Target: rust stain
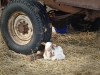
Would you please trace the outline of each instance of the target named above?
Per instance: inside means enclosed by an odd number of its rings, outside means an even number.
[[[58,0],[42,0],[44,3],[45,4],[51,7],[52,8],[60,10],[64,12],[71,13],[79,12],[81,9],[82,8],[77,8],[70,6],[62,4],[55,2]]]
[[[71,14],[72,10],[74,12],[80,10],[79,7],[82,8],[91,9],[96,10],[100,10],[100,0],[42,0],[45,4],[53,8],[55,8],[65,12],[70,12]],[[79,8],[74,8],[77,7]],[[72,7],[71,8],[71,6],[72,6]]]
[[[91,9],[98,10],[100,10],[100,0],[56,0],[56,3],[61,3],[62,4],[74,6],[79,7]]]

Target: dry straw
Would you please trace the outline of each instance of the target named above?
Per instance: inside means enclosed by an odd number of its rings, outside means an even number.
[[[27,60],[27,56],[20,54],[18,54],[10,50],[8,50],[8,48],[5,43],[0,32],[0,75],[100,75],[100,57],[100,33],[94,32],[85,33],[79,32],[73,32],[69,33],[71,32],[68,33],[63,35],[57,34],[53,34],[52,37],[51,41],[56,44],[62,46],[62,47],[64,50],[64,54],[66,55],[66,59],[64,60],[54,61],[48,60],[44,60],[43,58],[35,60],[36,61],[29,61]]]

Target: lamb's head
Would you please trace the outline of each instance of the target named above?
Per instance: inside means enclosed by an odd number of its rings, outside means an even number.
[[[51,58],[52,56],[52,43],[51,42],[47,42],[45,45],[45,51],[44,52],[47,57]]]
[[[51,42],[47,42],[45,45],[45,49],[49,51],[52,49],[52,43]]]
[[[53,46],[54,45],[50,42],[46,42],[48,43],[41,43],[45,45],[44,55],[48,57],[49,58],[53,56],[52,52]]]

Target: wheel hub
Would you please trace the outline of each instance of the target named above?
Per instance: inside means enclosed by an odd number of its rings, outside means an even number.
[[[9,20],[8,25],[8,27],[10,35],[14,42],[20,45],[24,45],[28,43],[29,43],[32,38],[33,34],[33,26],[31,21],[27,15],[25,13],[21,12],[15,12],[15,14],[14,12]]]
[[[28,24],[27,22],[26,24],[24,20],[22,23],[21,21],[19,25],[18,26],[18,31],[23,34],[23,35],[28,34],[28,29],[29,31]]]

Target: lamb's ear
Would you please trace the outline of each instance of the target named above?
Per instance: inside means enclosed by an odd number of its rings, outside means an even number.
[[[56,44],[52,44],[54,46],[58,46]]]
[[[40,44],[44,45],[47,43],[43,42]]]

